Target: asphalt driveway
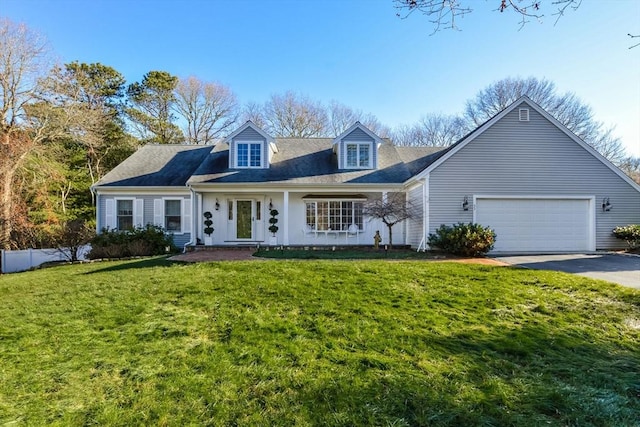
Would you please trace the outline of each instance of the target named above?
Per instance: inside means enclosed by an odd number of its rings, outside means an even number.
[[[633,288],[640,289],[640,256],[620,254],[603,253],[603,254],[532,255],[504,256],[496,256],[495,259],[511,265],[534,269],[559,271],[576,274],[596,279],[604,280]]]

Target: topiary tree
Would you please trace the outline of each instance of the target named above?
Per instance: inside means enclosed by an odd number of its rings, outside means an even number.
[[[270,213],[271,218],[269,220],[270,225],[268,229],[272,234],[275,238],[277,231],[280,229],[277,225],[278,221],[277,217],[279,213],[276,209],[272,209],[271,208]]]
[[[214,232],[214,228],[212,227],[213,221],[211,220],[212,216],[212,212],[206,211],[203,215],[205,218],[204,224],[205,226],[204,230],[203,230],[206,235],[210,237],[213,232]]]

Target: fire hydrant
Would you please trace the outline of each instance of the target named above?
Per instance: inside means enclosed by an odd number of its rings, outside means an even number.
[[[378,229],[375,234],[374,237],[374,247],[376,250],[379,249],[379,245],[382,240]]]

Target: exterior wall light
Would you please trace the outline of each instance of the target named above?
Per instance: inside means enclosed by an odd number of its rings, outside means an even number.
[[[607,212],[611,210],[612,206],[608,197],[604,198],[603,197],[602,206],[602,210],[603,212]]]
[[[464,196],[462,204],[462,208],[464,211],[468,211],[469,209],[469,204],[468,197],[466,196]]]
[[[273,209],[273,205],[271,197],[269,203],[268,207],[270,211]]]
[[[220,204],[217,198],[216,197],[215,206],[215,210],[218,211],[220,207]]]

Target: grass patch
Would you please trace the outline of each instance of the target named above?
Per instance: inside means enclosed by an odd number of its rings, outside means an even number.
[[[157,259],[66,266],[0,277],[0,424],[35,425],[395,425],[532,425],[637,425],[640,412],[640,327],[640,292],[563,273],[449,263],[349,261],[224,262],[183,265]]]

